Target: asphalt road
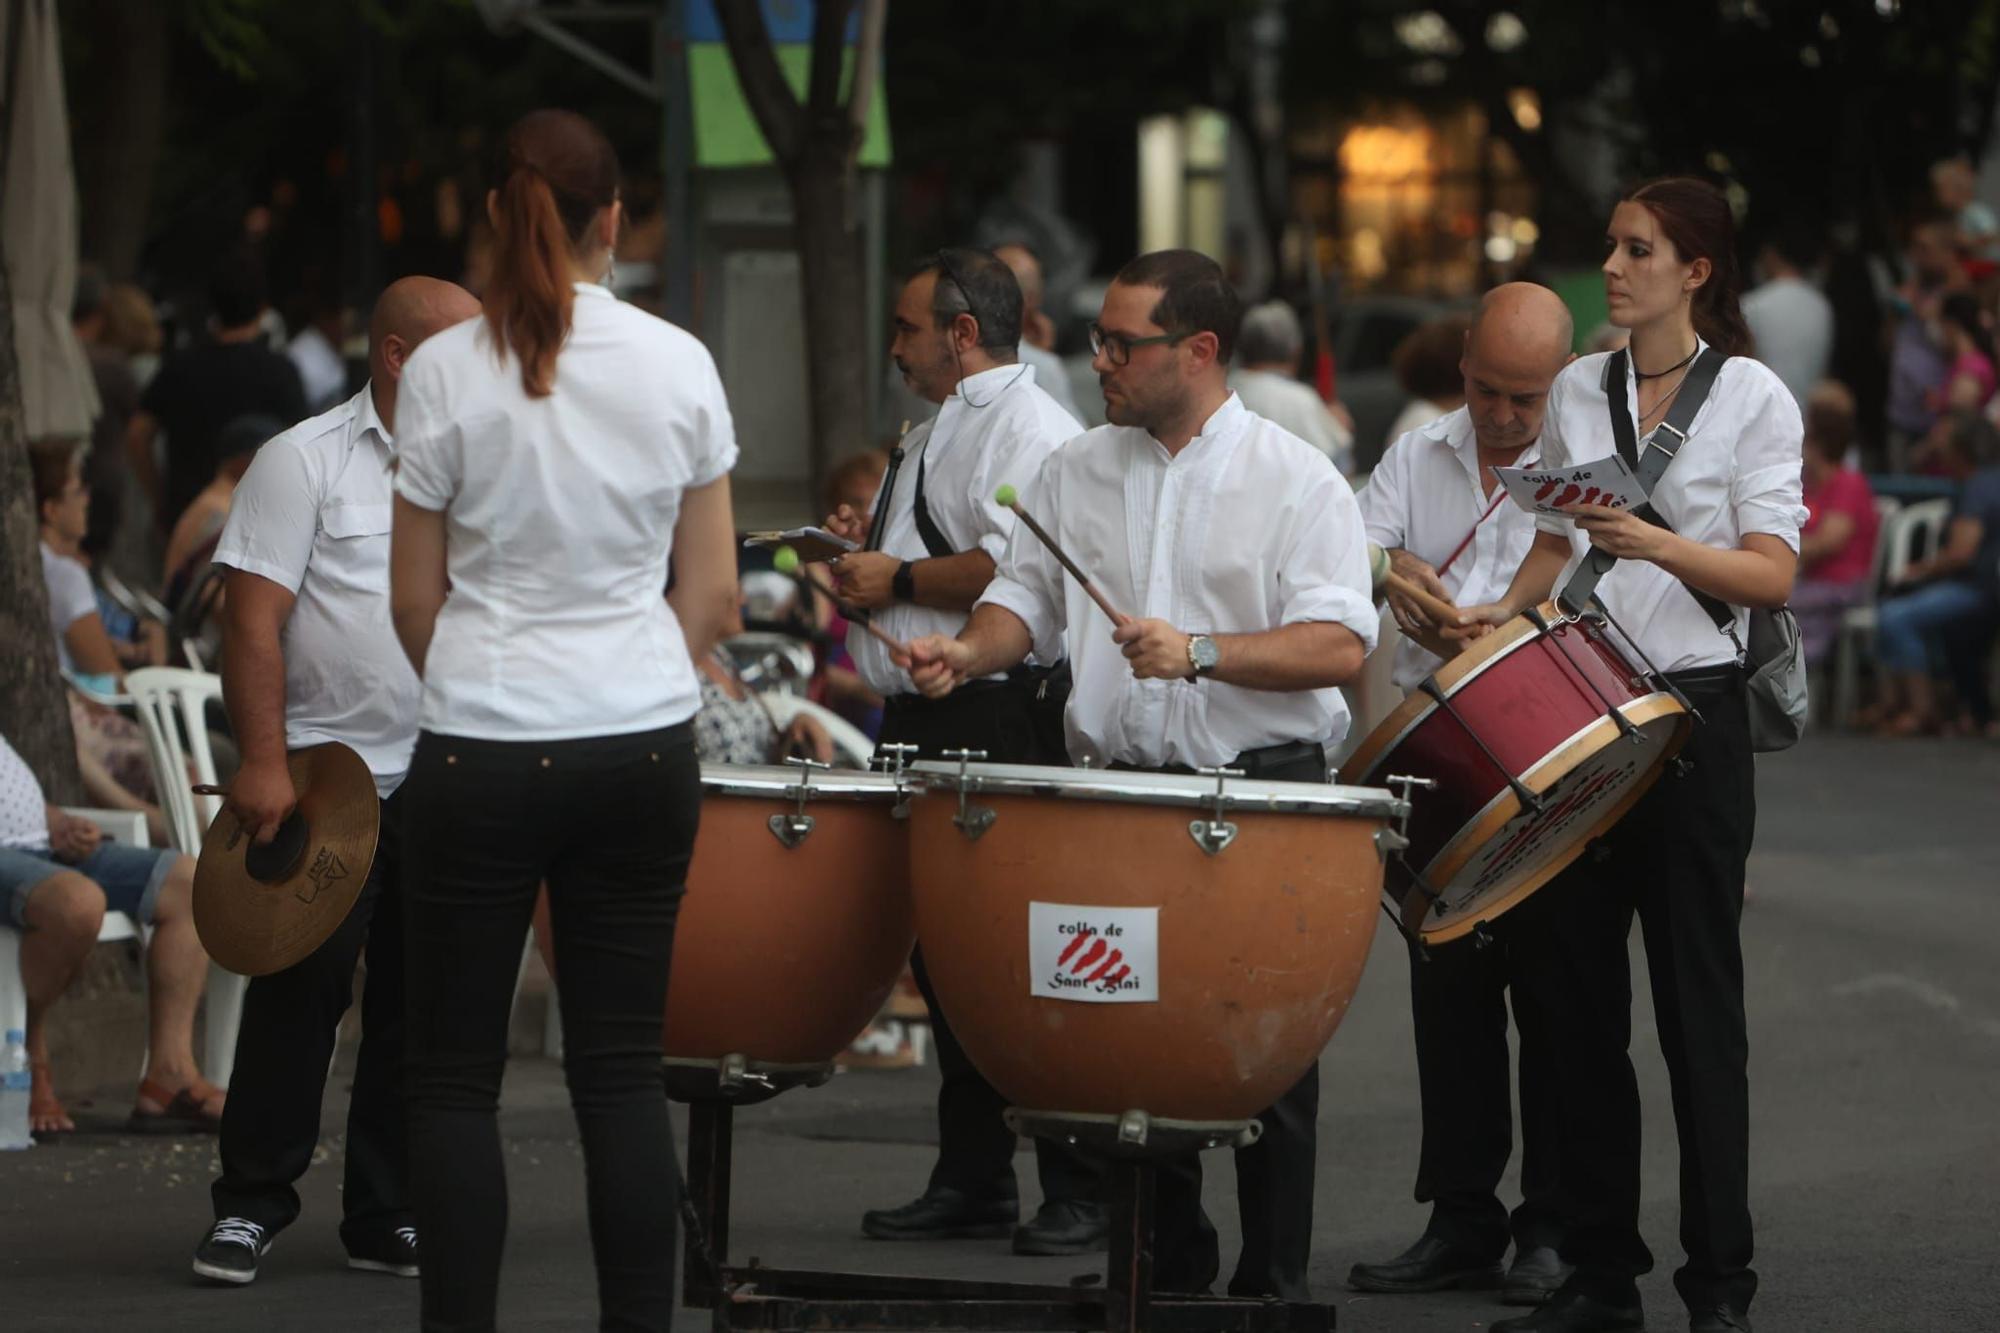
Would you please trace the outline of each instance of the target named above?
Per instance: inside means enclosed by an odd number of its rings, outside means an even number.
[[[1753,1050],[1753,1191],[1763,1289],[1753,1313],[1758,1330],[1988,1330],[2000,1325],[2000,872],[2000,746],[1819,739],[1761,764],[1760,826],[1745,928]],[[0,1157],[0,1329],[358,1330],[415,1326],[415,1283],[345,1272],[336,1235],[339,1139],[332,1133],[305,1184],[306,1216],[279,1240],[254,1288],[218,1291],[193,1284],[186,1262],[206,1223],[212,1144],[126,1140],[110,1129],[129,1104],[129,1088],[109,1091],[86,1124],[107,1126],[56,1147]],[[1090,1268],[1078,1260],[1015,1260],[987,1242],[886,1246],[858,1236],[859,1211],[913,1195],[928,1168],[932,1074],[851,1074],[740,1114],[732,1258],[804,1267],[1061,1282]],[[1426,1214],[1409,1199],[1417,1136],[1404,955],[1396,940],[1382,935],[1351,1014],[1326,1055],[1314,1283],[1348,1330],[1478,1330],[1504,1313],[1484,1295],[1390,1298],[1346,1293],[1341,1280],[1352,1261],[1394,1254],[1420,1231]],[[578,1153],[556,1070],[544,1061],[516,1061],[503,1108],[513,1195],[502,1327],[525,1330],[587,1329],[595,1322]],[[1634,1041],[1647,1106],[1646,1232],[1661,1265],[1643,1289],[1654,1329],[1685,1327],[1667,1275],[1677,1261],[1674,1146],[1665,1080],[1642,997]],[[1233,1255],[1227,1158],[1211,1156],[1210,1204]],[[1023,1192],[1033,1195],[1033,1170],[1023,1155]],[[706,1327],[706,1316],[686,1313],[680,1328]]]

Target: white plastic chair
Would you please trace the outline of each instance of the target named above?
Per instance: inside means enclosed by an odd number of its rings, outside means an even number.
[[[775,724],[781,730],[800,714],[815,718],[828,732],[834,747],[837,765],[861,769],[867,769],[876,744],[862,730],[829,709],[796,695],[780,692],[771,692],[762,696]]]
[[[206,709],[209,702],[221,698],[221,679],[218,675],[179,668],[161,667],[136,670],[126,676],[126,688],[146,737],[158,793],[176,849],[198,857],[204,832],[221,809],[221,798],[194,794],[193,783],[214,784],[218,780],[208,738]],[[227,1088],[232,1072],[246,979],[212,963],[206,993],[206,1031],[202,1058],[205,1076],[216,1085]]]
[[[25,1029],[27,1006],[25,989],[20,970],[20,933],[10,925],[0,925],[0,1031]],[[136,847],[150,846],[145,817],[141,812],[90,808],[68,808],[66,813],[91,820],[107,836]],[[143,949],[149,935],[132,918],[121,912],[107,911],[98,934],[99,943],[138,939]]]

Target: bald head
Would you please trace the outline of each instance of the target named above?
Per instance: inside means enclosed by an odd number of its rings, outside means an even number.
[[[1570,359],[1574,328],[1569,310],[1554,292],[1537,284],[1516,281],[1496,287],[1482,299],[1467,335],[1461,363],[1467,401],[1481,448],[1493,453],[1520,452],[1539,436],[1549,385]]]
[[[481,307],[476,298],[455,283],[422,276],[410,276],[394,282],[378,296],[370,323],[369,342],[370,383],[378,412],[385,422],[393,422],[396,388],[405,362],[418,345],[434,334],[480,314]]]

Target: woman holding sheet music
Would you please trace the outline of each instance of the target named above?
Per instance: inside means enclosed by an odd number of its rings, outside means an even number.
[[[1564,966],[1542,981],[1557,1019],[1564,1151],[1558,1174],[1577,1208],[1564,1258],[1577,1267],[1555,1299],[1532,1315],[1494,1325],[1518,1333],[1635,1329],[1643,1324],[1636,1280],[1653,1262],[1638,1229],[1640,1117],[1630,1046],[1630,980],[1625,942],[1635,913],[1644,934],[1663,1054],[1670,1073],[1682,1161],[1682,1239],[1688,1254],[1675,1279],[1697,1333],[1749,1328],[1746,1310],[1756,1290],[1747,1189],[1748,1127],[1747,1043],[1738,921],[1755,817],[1752,754],[1739,641],[1747,632],[1748,609],[1782,606],[1792,590],[1801,522],[1802,425],[1794,399],[1771,370],[1745,356],[1730,206],[1721,191],[1703,181],[1670,177],[1626,194],[1610,219],[1603,270],[1612,323],[1631,330],[1629,350],[1576,360],[1552,384],[1541,442],[1543,466],[1552,469],[1621,454],[1653,483],[1651,516],[1586,504],[1538,521],[1539,533],[1501,603],[1466,610],[1456,634],[1472,638],[1560,591],[1568,608],[1596,599],[1631,646],[1686,697],[1699,718],[1678,761],[1597,847],[1542,893],[1559,895],[1548,916]],[[1734,620],[1720,631],[1695,592],[1733,609]],[[1571,523],[1588,535],[1591,550],[1572,556]]]

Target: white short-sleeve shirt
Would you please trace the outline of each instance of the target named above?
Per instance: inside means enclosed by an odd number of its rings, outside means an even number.
[[[1361,518],[1349,485],[1325,454],[1245,409],[1234,393],[1175,456],[1143,429],[1108,425],[1086,433],[1051,454],[1023,502],[1123,613],[1142,618],[1162,618],[1186,633],[1255,633],[1294,623],[1329,622],[1348,626],[1371,651],[1378,633]],[[1246,689],[1211,679],[1137,679],[1112,636],[1112,624],[1035,536],[1017,527],[995,578],[980,600],[1014,612],[1032,633],[1038,659],[1071,661],[1075,682],[1065,716],[1067,751],[1083,767],[1109,764],[1214,766],[1255,748],[1296,741],[1338,744],[1350,718],[1338,688],[1287,692]]]
[[[65,636],[69,628],[77,621],[99,611],[88,568],[75,558],[58,553],[45,543],[40,543],[40,553],[60,665],[65,671],[74,671],[75,667]]]
[[[686,721],[699,707],[698,681],[679,625],[664,597],[672,538],[684,491],[721,479],[737,459],[731,416],[713,360],[698,339],[591,284],[577,283],[570,333],[556,362],[553,393],[537,399],[525,394],[518,357],[500,355],[483,318],[428,338],[411,357],[400,385],[396,427],[401,459],[395,492],[418,507],[445,511],[450,594],[439,616],[426,663],[420,721],[429,732],[499,740],[563,739],[646,731]]]
[[[1792,393],[1769,367],[1748,357],[1731,357],[1723,364],[1678,453],[1651,494],[1654,506],[1680,536],[1719,549],[1737,549],[1746,533],[1772,534],[1796,551],[1807,512],[1802,502],[1802,420]],[[1595,589],[1621,630],[1658,670],[1672,672],[1726,664],[1736,659],[1738,651],[1676,577],[1649,561],[1620,560]],[[1552,468],[1602,459],[1615,453],[1605,378],[1610,352],[1576,359],[1558,375],[1549,392],[1541,442],[1543,465]],[[1575,540],[1575,524],[1560,517],[1537,518],[1539,530]],[[1589,547],[1579,542],[1555,586],[1559,593]],[[1627,408],[1637,432],[1637,396],[1628,377]],[[1737,608],[1737,638],[1747,635],[1748,611]]]
[[[350,746],[367,762],[381,797],[388,798],[406,776],[417,727],[418,680],[394,632],[389,605],[389,564],[395,444],[376,411],[371,387],[263,444],[235,491],[213,563],[263,577],[296,597],[280,637],[286,676],[285,723],[288,750],[334,741]]]

